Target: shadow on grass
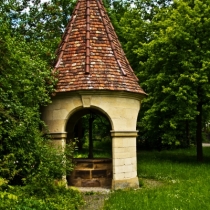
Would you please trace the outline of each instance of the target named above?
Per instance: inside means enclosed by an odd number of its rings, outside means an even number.
[[[203,162],[199,162],[197,161],[196,152],[196,147],[192,147],[188,149],[164,150],[160,151],[145,151],[138,150],[138,159],[139,161],[150,162],[151,160],[154,161],[159,161],[179,163],[185,163],[195,165],[205,164],[209,164],[210,162],[210,147],[203,147],[203,151],[204,157]]]

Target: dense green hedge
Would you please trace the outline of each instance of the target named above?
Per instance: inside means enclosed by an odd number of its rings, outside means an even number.
[[[82,197],[80,192],[74,189],[66,188],[65,184],[61,183],[57,185],[53,183],[44,186],[40,186],[38,182],[35,190],[34,186],[28,185],[20,187],[21,186],[12,186],[8,185],[6,180],[0,178],[0,209],[5,210],[5,209],[26,210],[69,210],[78,209],[79,205],[82,205],[83,203]]]

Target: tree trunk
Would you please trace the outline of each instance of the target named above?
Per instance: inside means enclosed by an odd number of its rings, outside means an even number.
[[[92,126],[94,119],[92,115],[93,114],[90,114],[89,123],[89,153],[88,158],[93,158],[93,145],[92,130]]]
[[[189,122],[190,121],[186,120],[186,146],[189,147],[190,147],[190,140],[189,127]]]
[[[78,141],[77,146],[78,144],[78,150],[81,151],[82,151],[83,147],[83,143],[84,143],[82,138],[83,138],[84,135],[82,123],[82,118],[78,121],[77,125],[78,137]]]
[[[196,136],[197,152],[197,160],[201,162],[202,160],[203,162],[203,157],[202,142],[202,104],[200,101],[197,106],[197,110],[199,113],[196,118],[197,125],[196,130]]]

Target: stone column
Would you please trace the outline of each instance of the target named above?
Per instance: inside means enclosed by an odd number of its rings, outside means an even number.
[[[111,131],[112,141],[112,148],[113,168],[113,172],[112,189],[134,188],[138,188],[139,186],[139,181],[137,175],[137,167],[136,146],[136,142],[137,132],[139,131]]]

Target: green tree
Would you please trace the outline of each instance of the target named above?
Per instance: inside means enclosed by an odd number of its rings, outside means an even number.
[[[19,34],[23,35],[26,41],[30,42],[34,40],[41,41],[43,46],[48,50],[39,52],[43,59],[47,60],[50,65],[54,65],[55,52],[61,39],[61,37],[70,17],[76,2],[75,0],[55,0],[44,2],[40,0],[9,0],[3,2],[0,6],[0,10],[4,17],[4,21],[10,22],[10,27],[13,32],[13,35]]]
[[[40,59],[39,54],[33,49],[36,47],[43,51],[45,50],[40,43],[36,42],[35,47],[32,42],[29,44],[25,42],[22,36],[13,37],[7,23],[2,23],[0,30],[0,53],[1,57],[0,66],[0,141],[0,148],[1,152],[0,159],[5,163],[7,163],[8,168],[1,167],[1,175],[9,179],[14,177],[14,172],[20,176],[28,175],[32,169],[32,162],[37,159],[36,155],[37,143],[42,139],[41,136],[40,128],[43,124],[40,118],[40,106],[49,103],[50,99],[50,94],[53,90],[54,79],[51,74],[51,70],[48,65],[47,62]],[[9,164],[11,164],[11,170],[9,170]]]
[[[151,22],[156,14],[158,13],[161,8],[167,8],[171,4],[171,0],[137,0],[131,1],[127,0],[125,4],[120,4],[127,8],[123,12],[118,15],[119,18],[120,32],[121,33],[120,40],[123,45],[123,48],[130,63],[134,71],[138,74],[139,68],[139,57],[136,51],[142,43],[147,43],[151,41],[153,32],[154,30]],[[140,58],[144,60],[143,56]]]
[[[36,31],[34,26],[33,31],[34,36],[30,36],[29,29],[26,34],[21,30],[24,15],[29,15],[28,12],[24,14],[27,4],[31,1],[5,1],[0,7],[1,12],[0,17],[0,54],[1,58],[0,63],[0,175],[13,183],[20,184],[24,180],[25,183],[33,183],[42,178],[42,182],[51,182],[56,178],[61,178],[66,170],[66,166],[71,166],[71,164],[63,164],[65,153],[60,153],[55,155],[56,151],[49,145],[49,138],[44,136],[41,129],[45,126],[40,117],[40,108],[50,103],[51,95],[54,90],[55,78],[52,74],[52,69],[48,62],[54,58],[48,53],[54,51],[53,46],[49,45],[50,39],[46,41],[46,37],[39,34],[39,30]],[[43,30],[46,22],[43,21]],[[29,21],[26,16],[25,22]]]
[[[138,54],[140,62],[140,69],[139,76],[142,82],[141,83],[144,89],[149,95],[144,101],[143,106],[145,110],[142,123],[146,138],[155,138],[163,143],[175,144],[179,144],[183,141],[186,142],[186,139],[195,137],[197,145],[197,158],[200,162],[203,158],[202,147],[202,129],[203,125],[202,114],[204,105],[209,103],[210,95],[210,88],[209,84],[210,74],[210,62],[209,58],[210,48],[210,6],[210,1],[199,1],[177,0],[166,8],[162,8],[157,12],[149,23],[152,29],[151,38],[148,42],[140,43],[138,48],[135,52]]]

